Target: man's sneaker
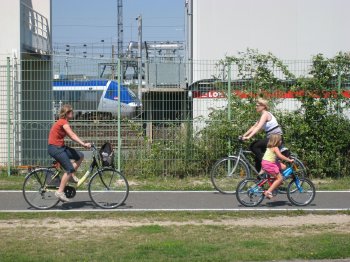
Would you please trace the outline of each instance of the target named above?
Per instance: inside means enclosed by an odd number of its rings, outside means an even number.
[[[77,183],[79,182],[79,180],[76,176],[72,175],[70,179],[70,182]]]
[[[56,191],[55,194],[55,196],[63,202],[70,202],[70,200],[66,197],[64,192],[60,192]]]

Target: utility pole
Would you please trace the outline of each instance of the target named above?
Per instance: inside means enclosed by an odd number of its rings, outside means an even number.
[[[65,61],[66,74],[66,78],[68,81],[68,58],[66,58]]]
[[[142,98],[142,17],[140,14],[136,20],[138,21],[138,97],[141,102]]]
[[[123,0],[118,0],[117,9],[118,7],[118,45],[117,43],[118,58],[121,58],[123,54]]]
[[[186,51],[187,61],[186,61],[188,69],[187,72],[187,81],[190,85],[191,84],[193,80],[193,0],[186,0],[186,18],[187,36]]]
[[[115,78],[115,49],[113,44],[112,47],[112,64],[111,68],[112,74],[111,79],[114,80]]]

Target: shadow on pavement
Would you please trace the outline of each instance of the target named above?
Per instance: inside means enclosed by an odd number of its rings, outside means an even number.
[[[81,209],[98,209],[105,210],[97,206],[91,201],[75,201],[77,202],[64,203],[58,208],[64,210]],[[131,209],[134,206],[127,206],[124,202],[122,205],[115,209]],[[114,210],[114,209],[110,209],[110,210]]]
[[[82,208],[86,209],[87,208],[92,209],[96,209],[96,206],[92,203],[94,202],[88,201],[78,201],[74,202],[64,203],[58,208],[65,210],[76,209]]]
[[[286,201],[270,201],[272,202],[267,202],[265,206],[270,207],[275,207],[288,206],[292,206],[290,202]]]

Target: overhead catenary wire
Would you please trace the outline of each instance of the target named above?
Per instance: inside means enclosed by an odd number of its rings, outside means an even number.
[[[115,25],[105,25],[87,24],[56,24],[58,25],[53,25],[53,27],[101,27],[112,28],[116,28],[119,26]],[[146,25],[142,27],[149,28],[176,28],[183,27],[183,25]],[[129,25],[124,25],[124,27],[133,28],[133,26]]]

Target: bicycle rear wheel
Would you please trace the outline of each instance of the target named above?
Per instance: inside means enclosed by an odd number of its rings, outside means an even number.
[[[314,185],[308,178],[299,178],[297,177],[291,181],[288,186],[287,195],[288,198],[291,203],[297,206],[304,206],[308,205],[314,200],[316,192]]]
[[[238,161],[237,156],[231,157],[226,157],[219,160],[215,163],[211,171],[211,181],[215,189],[222,193],[227,194],[234,194],[236,191],[237,185],[241,180],[249,177],[249,169],[245,163],[241,160]]]
[[[54,175],[54,172],[50,169],[43,168],[39,169],[33,171],[26,176],[23,186],[22,190],[25,201],[33,208],[43,210],[52,208],[58,204],[59,200],[55,195],[56,188],[49,189],[46,183],[48,177]]]
[[[236,197],[239,203],[247,207],[252,207],[257,206],[262,202],[264,198],[263,189],[259,187],[256,179],[248,179],[250,178],[243,180],[238,184],[236,192]]]
[[[92,177],[89,183],[89,189],[88,187],[90,197],[95,204],[100,207],[106,209],[112,209],[118,207],[124,203],[128,196],[129,190],[129,186],[127,181],[125,177],[121,173],[116,170],[112,168],[104,168],[104,169],[97,171]]]

